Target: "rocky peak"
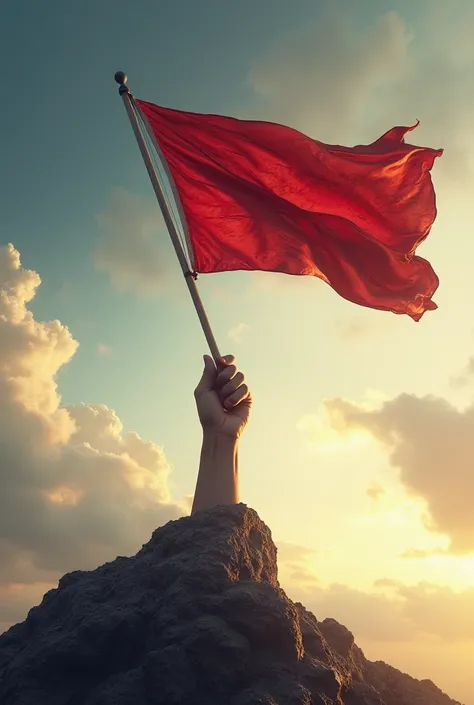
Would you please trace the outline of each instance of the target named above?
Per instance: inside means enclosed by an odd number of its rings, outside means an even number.
[[[300,604],[294,604],[279,586],[277,574],[277,552],[269,530],[254,511],[241,505],[218,508],[171,522],[155,531],[147,544],[132,558],[121,557],[92,571],[77,571],[64,576],[56,589],[46,593],[41,604],[30,611],[25,621],[0,636],[0,704],[5,705],[458,705],[429,682],[417,681],[386,665],[367,661],[347,629],[330,618],[320,622]]]

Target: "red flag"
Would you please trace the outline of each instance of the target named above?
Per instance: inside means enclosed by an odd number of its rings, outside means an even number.
[[[431,298],[438,286],[438,278],[427,261],[414,254],[418,244],[427,237],[436,215],[435,195],[429,172],[441,150],[412,146],[404,142],[404,135],[413,128],[395,127],[372,144],[350,148],[324,144],[287,127],[276,124],[176,111],[138,100],[137,104],[152,130],[167,161],[181,200],[192,244],[196,272],[204,273],[237,270],[261,270],[319,277],[332,286],[341,296],[360,305],[407,314],[418,321],[426,310],[438,308]]]

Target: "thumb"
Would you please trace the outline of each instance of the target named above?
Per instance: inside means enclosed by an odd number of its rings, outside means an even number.
[[[208,355],[204,355],[204,370],[200,381],[195,391],[195,397],[200,396],[204,392],[212,390],[216,376],[216,367],[214,362],[212,358]]]

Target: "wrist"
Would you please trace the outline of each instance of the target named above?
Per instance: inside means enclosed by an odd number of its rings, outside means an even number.
[[[233,435],[225,434],[204,428],[199,473],[193,505],[192,513],[220,505],[232,505],[238,503],[239,499],[238,484],[238,439]]]
[[[237,436],[227,434],[217,431],[214,429],[209,429],[203,428],[203,443],[207,445],[211,445],[218,449],[237,448],[239,440]]]

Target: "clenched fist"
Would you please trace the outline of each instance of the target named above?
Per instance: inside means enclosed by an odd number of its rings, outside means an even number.
[[[195,397],[200,421],[204,431],[238,439],[248,421],[252,400],[242,372],[238,371],[234,363],[234,356],[228,355],[220,359],[216,365],[211,357],[207,355],[203,357],[205,366],[201,380],[195,390]]]

